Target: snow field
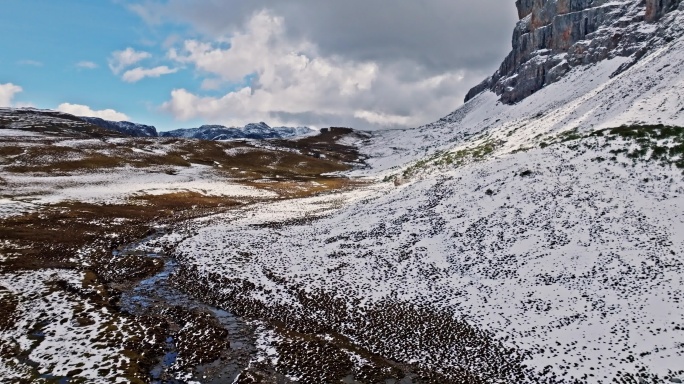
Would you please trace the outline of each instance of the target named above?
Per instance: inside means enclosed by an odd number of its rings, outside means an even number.
[[[19,301],[17,313],[13,314],[15,325],[11,330],[0,331],[0,343],[8,348],[29,352],[26,359],[3,359],[0,368],[0,377],[10,380],[33,378],[35,374],[28,363],[37,364],[37,374],[44,378],[57,378],[76,375],[90,383],[122,383],[127,381],[124,377],[128,359],[124,356],[122,344],[131,333],[134,325],[107,310],[64,290],[54,287],[59,281],[75,289],[81,289],[82,273],[73,271],[51,270],[43,270],[36,272],[25,272],[14,274],[4,274],[0,278],[0,286]]]

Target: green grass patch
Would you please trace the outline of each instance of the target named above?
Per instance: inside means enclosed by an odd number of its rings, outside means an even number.
[[[621,139],[625,142],[625,146],[621,148],[613,148],[608,152],[615,155],[608,160],[617,161],[617,155],[622,155],[634,162],[639,161],[653,161],[665,165],[673,165],[684,170],[684,127],[661,125],[631,125],[599,130],[583,135],[574,130],[562,133],[553,139],[552,144],[590,138],[601,138],[606,142],[603,147],[609,146],[611,142]],[[578,149],[579,145],[567,145],[571,149]],[[551,144],[541,143],[542,148]],[[594,161],[603,161],[607,159],[598,158]]]
[[[469,161],[479,161],[487,157],[504,143],[500,141],[496,142],[490,139],[477,146],[460,150],[453,152],[438,151],[426,158],[420,160],[403,171],[402,177],[410,177],[418,173],[418,172],[431,166],[460,166]]]

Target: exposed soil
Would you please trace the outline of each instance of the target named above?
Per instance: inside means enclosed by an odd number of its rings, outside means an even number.
[[[163,253],[154,256],[127,246],[149,237],[160,227],[170,228],[190,219],[212,215],[246,205],[261,202],[265,199],[209,196],[194,192],[177,192],[159,195],[138,195],[121,204],[104,204],[70,201],[43,206],[27,214],[0,219],[0,274],[47,269],[70,269],[84,272],[83,290],[59,283],[53,289],[67,291],[109,309],[118,316],[132,318],[139,325],[138,332],[125,343],[125,354],[130,360],[126,375],[132,382],[174,382],[170,378],[174,372],[193,372],[208,383],[224,382],[246,368],[254,349],[250,326],[230,313],[205,305],[166,283],[166,277],[174,271],[173,250],[162,245]],[[360,162],[355,147],[335,143],[344,134],[349,135],[351,130],[333,130],[318,136],[297,141],[277,141],[262,149],[246,142],[213,142],[165,138],[120,140],[110,143],[105,136],[100,141],[67,148],[54,146],[57,139],[33,138],[10,139],[0,145],[1,169],[10,173],[48,172],[52,175],[68,175],[77,172],[112,171],[121,166],[150,167],[173,172],[173,167],[195,164],[211,165],[233,181],[278,193],[275,199],[303,197],[355,187],[359,183],[342,176],[332,176],[327,173],[348,170]],[[0,320],[0,329],[12,326],[17,300],[0,286],[0,310],[5,315]],[[0,355],[7,357],[22,353],[0,343]],[[173,146],[173,151],[140,153],[148,148]],[[73,320],[80,324],[90,324],[88,313],[82,313]],[[264,367],[271,377],[284,377],[269,367]],[[60,382],[64,377],[42,377],[48,381]],[[78,371],[68,377],[78,382]],[[50,127],[37,129],[42,132],[53,132]],[[259,369],[253,368],[253,375],[263,375]],[[244,373],[241,380],[246,380],[251,374]],[[64,135],[58,126],[54,131]],[[239,148],[232,154],[228,151]]]

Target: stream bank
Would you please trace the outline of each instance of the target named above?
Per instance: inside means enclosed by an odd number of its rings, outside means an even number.
[[[169,279],[179,267],[175,259],[161,249],[155,241],[166,233],[159,229],[155,233],[141,241],[117,248],[113,252],[113,256],[140,255],[158,260],[164,265],[159,272],[121,290],[119,305],[122,311],[158,325],[153,338],[156,342],[157,363],[150,371],[150,382],[154,384],[181,384],[190,380],[204,384],[232,383],[247,367],[252,356],[256,351],[253,327],[241,318],[227,311],[205,304],[171,285]]]

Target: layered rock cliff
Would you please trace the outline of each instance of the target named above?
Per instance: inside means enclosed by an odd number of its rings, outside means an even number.
[[[486,90],[494,91],[505,104],[513,104],[527,97],[548,84],[556,82],[574,67],[591,64],[618,56],[628,57],[633,55],[632,65],[648,53],[682,32],[682,26],[676,25],[669,13],[679,8],[684,8],[684,2],[679,0],[516,0],[520,20],[515,27],[512,42],[513,49],[493,75],[468,92],[465,102]]]

